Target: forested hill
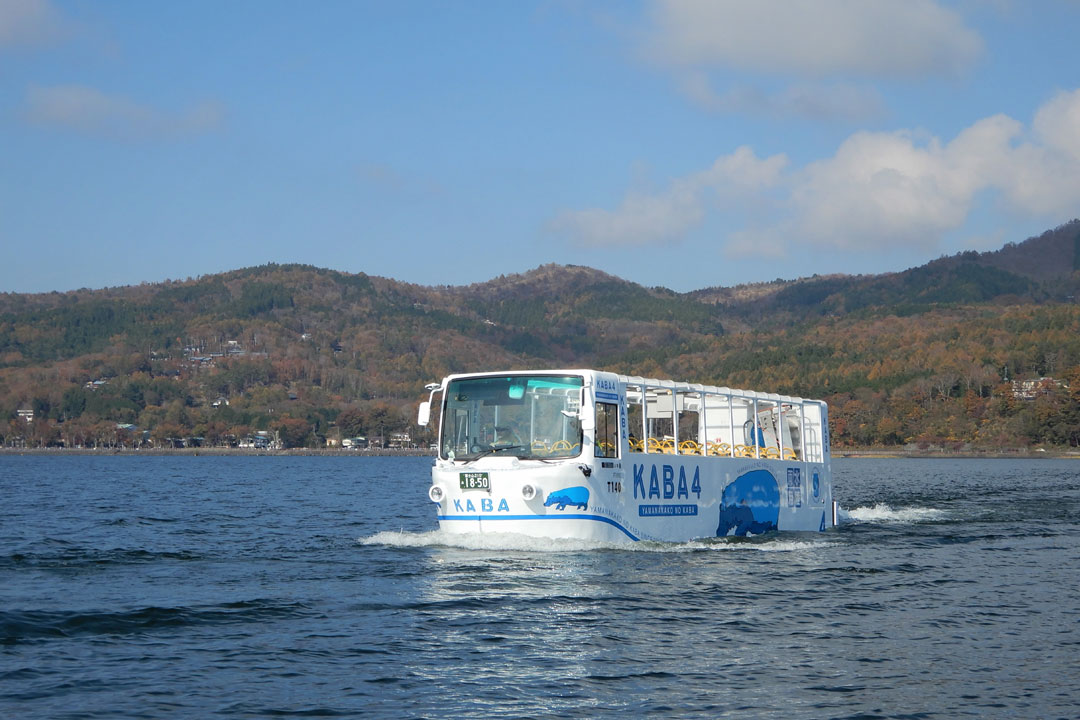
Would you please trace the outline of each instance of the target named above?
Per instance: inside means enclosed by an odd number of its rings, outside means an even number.
[[[1069,302],[1080,294],[1080,219],[1020,243],[1009,243],[1000,250],[982,253],[971,251],[939,259],[922,266],[896,273],[868,276],[833,275],[731,288],[713,288],[692,293],[694,297],[709,302],[720,302],[743,314],[756,310],[785,313],[788,317],[809,314],[836,314],[878,307],[888,307],[903,313],[919,312],[941,304],[975,303],[1014,304]]]
[[[1080,444],[1077,393],[1080,382],[1080,220],[1049,232],[991,253],[963,253],[899,273],[873,276],[829,276],[682,293],[637,285],[590,268],[551,265],[469,286],[424,287],[373,276],[295,265],[266,265],[191,280],[62,293],[0,295],[0,433],[6,443],[85,445],[133,442],[145,429],[156,443],[193,435],[215,444],[265,429],[290,445],[317,445],[326,438],[408,431],[424,384],[454,371],[587,366],[829,399],[836,444]]]

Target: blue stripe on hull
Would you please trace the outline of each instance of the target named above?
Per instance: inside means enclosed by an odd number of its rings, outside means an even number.
[[[633,541],[640,540],[619,523],[609,518],[597,515],[585,514],[566,514],[564,515],[501,515],[497,516],[483,515],[438,515],[437,518],[440,522],[446,520],[473,521],[490,521],[495,520],[499,521],[512,520],[562,520],[566,519],[591,520],[606,523],[618,529]]]

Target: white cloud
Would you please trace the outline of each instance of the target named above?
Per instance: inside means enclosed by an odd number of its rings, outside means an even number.
[[[855,133],[842,143],[833,156],[791,169],[782,155],[761,160],[746,146],[717,160],[710,168],[672,181],[667,191],[654,195],[630,193],[619,208],[611,211],[597,209],[563,213],[554,225],[587,244],[660,244],[679,238],[704,222],[710,209],[706,189],[745,205],[772,201],[775,220],[749,228],[732,227],[723,246],[728,255],[778,257],[794,242],[853,253],[877,253],[889,248],[938,246],[945,234],[964,227],[981,193],[995,193],[1003,210],[1058,223],[1076,215],[1080,200],[1080,90],[1059,94],[1037,111],[1030,132],[1018,121],[1001,114],[977,121],[948,142],[908,131]]]
[[[792,204],[796,226],[808,241],[818,245],[872,251],[889,242],[935,247],[945,233],[963,227],[978,196],[986,192],[997,192],[1013,213],[1058,221],[1074,215],[1080,206],[1080,143],[1080,90],[1058,95],[1037,112],[1031,134],[1018,121],[1003,115],[985,118],[965,129],[947,144],[934,137],[919,145],[910,133],[859,133],[846,140],[834,157],[808,165],[793,178]]]
[[[678,78],[679,87],[687,97],[701,108],[715,112],[741,112],[782,117],[798,116],[821,121],[840,119],[864,121],[880,118],[885,114],[884,105],[880,94],[876,89],[848,83],[810,84],[806,83],[791,85],[779,93],[768,94],[755,87],[744,85],[718,94],[707,72],[687,71]]]
[[[696,176],[697,182],[718,191],[739,194],[747,191],[768,189],[777,183],[787,163],[787,158],[783,154],[760,160],[749,147],[743,146],[730,155],[722,156],[715,161],[711,168]]]
[[[801,233],[819,244],[856,250],[869,240],[884,240],[914,245],[933,245],[940,229],[958,226],[965,217],[971,193],[951,187],[944,159],[935,140],[925,147],[916,146],[907,133],[859,133],[845,141],[834,157],[808,165],[795,181],[791,199]]]
[[[613,211],[594,209],[564,212],[551,223],[551,229],[568,234],[585,245],[600,246],[631,246],[666,243],[679,240],[685,233],[700,222],[704,213],[697,191],[684,182],[678,182],[665,194],[651,196],[635,192],[628,193],[619,208]]]
[[[141,139],[149,137],[173,137],[204,132],[221,127],[224,112],[218,103],[210,102],[199,103],[179,112],[164,111],[121,96],[107,94],[95,88],[73,85],[43,88],[36,87],[29,89],[24,115],[27,120],[36,125],[61,127],[93,135],[124,139]]]
[[[64,34],[66,29],[64,20],[48,0],[0,0],[0,49],[22,45],[33,45],[50,41]]]
[[[844,120],[863,121],[884,115],[884,102],[870,81],[963,75],[983,53],[983,41],[956,13],[931,0],[775,0],[654,0],[650,17],[651,27],[642,40],[642,53],[655,64],[671,71],[680,90],[695,104],[712,112],[735,112],[802,117],[821,121]],[[714,76],[723,72],[766,75],[791,83],[786,90],[767,93],[751,85],[716,90]]]
[[[1042,107],[1035,116],[1033,127],[1038,136],[1047,147],[1065,152],[1075,161],[1080,161],[1080,90],[1069,92],[1061,92]]]
[[[705,216],[707,203],[735,202],[740,197],[767,190],[776,184],[787,162],[783,154],[759,160],[749,148],[741,147],[730,155],[720,157],[707,169],[673,181],[665,192],[652,195],[640,192],[628,192],[617,210],[591,209],[563,212],[549,224],[553,231],[565,233],[583,244],[599,246],[667,244],[679,241],[686,233],[699,225]]]
[[[964,72],[982,53],[981,37],[964,25],[961,16],[931,0],[759,0],[656,0],[653,16],[657,31],[648,44],[648,53],[659,63],[676,66],[721,66],[768,73],[795,74],[801,76],[854,75],[910,77],[942,72],[953,74]]]

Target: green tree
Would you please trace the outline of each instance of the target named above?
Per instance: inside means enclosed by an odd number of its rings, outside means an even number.
[[[351,437],[360,436],[365,434],[365,425],[366,419],[365,414],[360,408],[354,407],[349,407],[339,413],[336,423],[346,437]]]
[[[61,411],[62,419],[66,420],[76,418],[82,415],[86,409],[87,403],[86,391],[80,387],[71,387],[66,390],[63,395],[61,401]]]

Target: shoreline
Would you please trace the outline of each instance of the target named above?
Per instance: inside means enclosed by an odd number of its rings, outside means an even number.
[[[1032,459],[1080,459],[1080,449],[1046,449],[1010,448],[993,451],[983,450],[952,451],[948,450],[918,450],[875,448],[851,448],[831,450],[831,458],[862,459]]]
[[[355,450],[335,448],[297,448],[270,450],[266,449],[236,448],[152,448],[139,449],[117,448],[96,449],[92,448],[22,448],[0,447],[0,455],[32,455],[51,456],[74,455],[97,456],[213,456],[218,457],[241,456],[247,457],[266,456],[386,457],[435,457],[434,451],[423,449],[371,449]],[[914,450],[883,448],[847,448],[832,450],[831,457],[849,459],[931,459],[935,458],[968,459],[1080,459],[1080,449],[1057,449],[1035,450],[1024,448],[1014,448],[991,451]]]
[[[35,455],[50,456],[73,455],[98,456],[214,456],[218,457],[239,456],[251,457],[258,456],[306,456],[381,457],[391,456],[406,457],[434,457],[434,451],[419,449],[366,449],[362,450],[295,448],[285,449],[219,448],[148,448],[144,449],[114,448],[97,449],[91,448],[15,448],[5,447],[0,449],[0,455]]]

